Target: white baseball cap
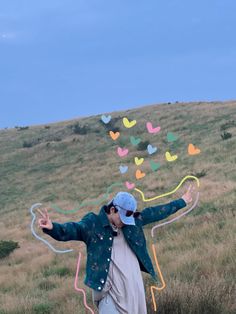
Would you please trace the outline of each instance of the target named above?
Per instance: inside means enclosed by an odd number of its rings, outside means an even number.
[[[122,222],[127,225],[135,225],[135,220],[133,216],[133,213],[136,211],[137,207],[137,202],[133,195],[127,192],[118,192],[111,202],[110,203],[112,202],[114,207],[118,210],[119,215]]]

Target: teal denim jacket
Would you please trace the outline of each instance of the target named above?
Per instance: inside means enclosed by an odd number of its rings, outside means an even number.
[[[98,291],[102,290],[106,282],[110,264],[113,239],[113,231],[111,227],[106,213],[103,206],[98,214],[91,212],[87,214],[78,222],[69,222],[61,224],[53,221],[53,229],[50,230],[43,228],[43,232],[49,235],[53,238],[59,241],[66,241],[75,240],[82,241],[86,244],[87,248],[86,276],[84,282],[89,287]],[[182,198],[166,204],[144,208],[138,218],[135,218],[136,225],[125,225],[122,229],[125,239],[132,250],[137,256],[141,270],[148,273],[156,280],[157,277],[153,267],[152,262],[147,250],[146,241],[142,227],[148,224],[162,220],[174,213],[187,205]]]

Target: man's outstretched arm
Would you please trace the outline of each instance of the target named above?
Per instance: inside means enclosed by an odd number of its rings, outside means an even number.
[[[76,240],[86,242],[88,241],[89,231],[88,223],[89,219],[88,218],[89,214],[85,215],[81,221],[77,222],[69,222],[61,224],[56,222],[52,222],[48,215],[47,208],[43,211],[42,211],[38,209],[38,211],[41,216],[42,217],[38,220],[38,224],[40,228],[41,228],[43,232],[49,235],[56,240],[61,241],[65,241]]]
[[[188,204],[192,202],[192,198],[191,191],[192,193],[192,188],[191,183],[188,188],[186,193],[180,199],[164,204],[145,208],[141,213],[140,217],[142,221],[143,226],[144,225],[162,220],[173,214],[179,210],[179,209],[184,208]]]
[[[58,241],[69,241],[74,240],[86,242],[87,241],[88,231],[88,227],[86,223],[82,220],[78,222],[69,222],[63,223],[61,224],[56,222],[52,222],[53,229],[52,227],[51,231],[50,229],[42,228],[43,232],[49,235],[53,238]]]

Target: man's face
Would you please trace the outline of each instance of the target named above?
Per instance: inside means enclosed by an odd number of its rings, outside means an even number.
[[[124,224],[121,220],[118,212],[115,213],[115,209],[113,206],[111,209],[111,215],[112,223],[119,228],[121,228],[125,225]]]

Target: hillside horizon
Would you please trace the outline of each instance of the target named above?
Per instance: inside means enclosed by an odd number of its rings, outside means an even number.
[[[114,111],[109,111],[99,112],[95,114],[90,114],[73,117],[69,118],[71,119],[66,119],[49,122],[45,122],[33,124],[25,123],[19,123],[14,126],[10,127],[7,126],[3,127],[0,126],[0,130],[6,129],[11,130],[9,129],[14,129],[15,127],[19,127],[32,126],[30,127],[39,126],[43,126],[47,124],[51,124],[50,125],[59,123],[72,121],[75,120],[83,119],[87,118],[104,114],[107,114],[116,113],[120,111],[118,109]],[[229,99],[224,101],[216,100],[212,100],[206,101],[202,100],[194,101],[189,101],[191,102],[185,101],[165,102],[146,104],[140,105],[136,107],[136,106],[121,111],[135,110],[139,110],[138,109],[142,110],[142,108],[160,105],[168,105],[183,104],[187,104],[191,105],[191,104],[212,103],[231,103],[236,101],[235,99]]]

